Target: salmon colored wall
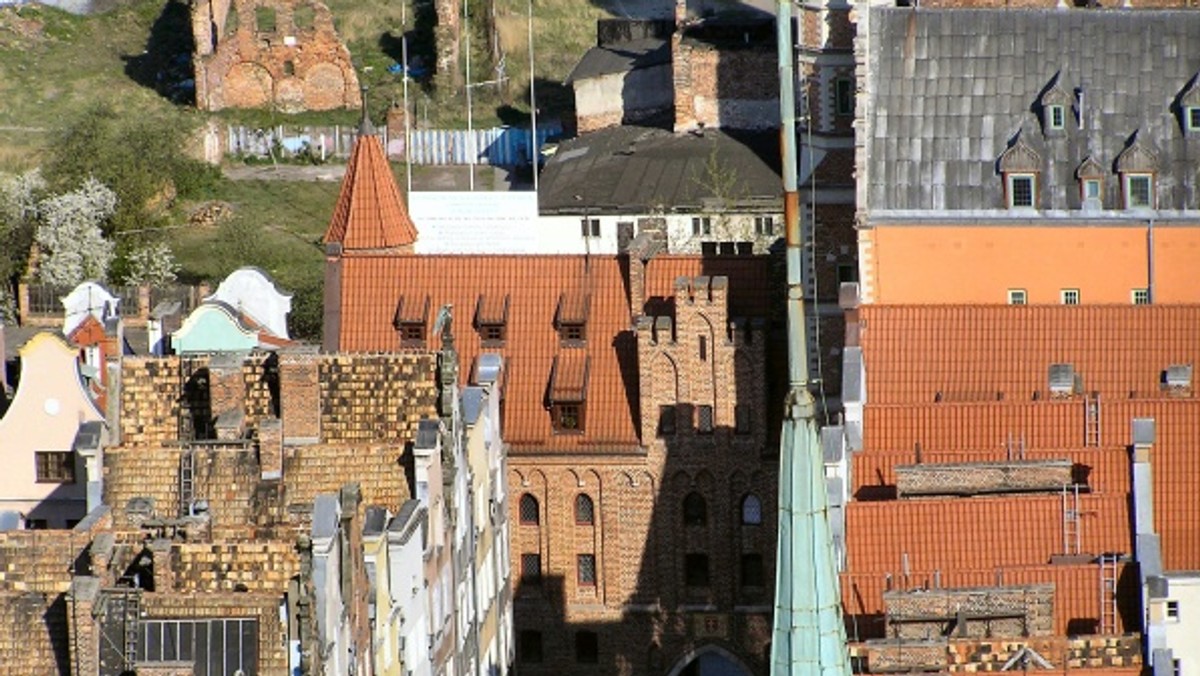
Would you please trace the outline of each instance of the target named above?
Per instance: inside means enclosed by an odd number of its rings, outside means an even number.
[[[1059,304],[1061,289],[1080,289],[1082,303],[1131,304],[1131,289],[1148,287],[1148,240],[1146,227],[1114,226],[909,226],[882,226],[860,232],[865,302],[903,304],[1006,304],[1008,289],[1026,289],[1029,304]],[[1200,303],[1200,225],[1157,227],[1154,232],[1155,301],[1161,303]]]

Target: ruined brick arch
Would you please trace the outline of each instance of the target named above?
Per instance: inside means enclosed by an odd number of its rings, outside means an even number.
[[[681,397],[678,365],[673,358],[664,352],[660,352],[654,358],[651,371],[653,380],[653,400],[659,404],[679,403]]]
[[[303,104],[310,110],[328,110],[343,107],[346,96],[346,77],[342,70],[339,66],[329,63],[320,63],[313,66],[304,74],[303,95]]]
[[[697,405],[713,405],[714,417],[723,402],[718,401],[716,385],[717,379],[717,360],[714,355],[717,333],[711,319],[704,312],[697,312],[690,328],[696,335],[697,344],[702,336],[706,343],[704,352],[706,359],[701,362],[699,358],[701,350],[697,346],[697,354],[692,357],[696,359],[697,368],[693,372],[691,399]],[[714,425],[725,423],[714,418]]]
[[[236,64],[230,68],[223,84],[224,107],[247,108],[260,108],[268,105],[273,101],[274,79],[266,68],[256,63],[244,61]]]

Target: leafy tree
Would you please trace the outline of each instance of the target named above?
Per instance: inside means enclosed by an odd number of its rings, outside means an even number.
[[[73,286],[90,279],[104,280],[114,255],[114,244],[103,236],[102,225],[115,213],[118,203],[116,194],[95,178],[87,178],[78,190],[45,199],[39,203],[39,222],[34,235],[41,254],[38,264],[38,277],[44,283],[61,286]]]
[[[0,319],[11,322],[15,315],[13,288],[26,268],[38,215],[38,205],[46,188],[46,183],[37,169],[18,175],[0,175]]]
[[[138,285],[162,286],[175,281],[180,266],[176,261],[170,246],[162,242],[139,245],[132,249],[126,258],[126,266],[127,270],[124,276],[125,284]]]

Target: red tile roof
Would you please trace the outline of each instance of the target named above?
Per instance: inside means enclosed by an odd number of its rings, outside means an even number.
[[[1200,306],[867,306],[860,308],[862,347],[871,403],[933,403],[940,393],[942,401],[1026,401],[1048,395],[1048,369],[1054,363],[1070,363],[1082,378],[1083,392],[1099,392],[1106,398],[1160,397],[1160,380],[1165,369],[1173,364],[1200,364]]]
[[[331,221],[323,241],[340,243],[345,251],[387,249],[411,244],[416,240],[417,232],[409,216],[380,141],[374,134],[359,136],[354,145]]]
[[[449,303],[455,307],[455,333],[461,372],[470,375],[481,351],[496,351],[505,357],[504,427],[506,440],[517,449],[557,450],[631,448],[639,443],[637,349],[630,306],[624,272],[627,261],[615,256],[506,256],[374,255],[362,254],[341,259],[341,321],[337,349],[344,351],[382,351],[399,349],[399,339],[393,323],[399,298],[429,298],[432,310]],[[646,307],[655,314],[673,313],[674,282],[678,276],[729,276],[729,316],[766,317],[773,313],[778,295],[771,281],[771,259],[761,257],[660,256],[646,263]],[[552,387],[576,387],[586,374],[585,429],[578,434],[554,434],[547,399]],[[586,295],[586,342],[580,347],[561,341],[556,322],[564,296],[578,300]],[[484,347],[474,319],[482,301],[485,314],[493,315],[493,302],[508,297],[508,310],[503,347]],[[563,380],[551,382],[557,360]],[[578,303],[567,303],[574,310],[583,311]]]

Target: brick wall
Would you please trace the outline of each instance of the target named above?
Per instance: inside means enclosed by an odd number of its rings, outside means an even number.
[[[765,129],[778,127],[778,82],[776,56],[773,44],[765,44],[760,40],[752,40],[750,45],[717,44],[683,37],[677,32],[672,40],[672,62],[675,97],[675,127],[677,131],[694,129],[699,126],[739,129]],[[776,108],[773,116],[768,106],[773,102]]]
[[[1004,665],[1026,647],[1050,663],[1053,669],[1064,670],[1086,668],[1138,668],[1141,664],[1141,638],[1135,635],[1117,637],[1102,637],[1009,639],[909,641],[883,640],[850,645],[850,655],[864,661],[867,673],[893,673],[897,671],[926,670],[967,673],[1004,671]]]
[[[1058,491],[1072,482],[1073,462],[1069,460],[1043,460],[1045,461],[943,464],[895,465],[897,497],[924,495],[975,495],[989,493],[1005,493],[1039,491]]]
[[[192,5],[193,29],[196,50],[193,56],[197,106],[207,111],[227,108],[271,108],[288,113],[360,107],[361,95],[349,52],[336,34],[332,16],[325,4],[303,0],[233,0],[231,7],[223,0],[206,0]],[[258,16],[265,12],[274,15],[274,27],[257,25]],[[311,25],[298,20],[296,8],[311,8]],[[217,40],[213,39],[211,25],[218,21]],[[229,30],[235,20],[236,30]]]
[[[1035,585],[1026,587],[945,589],[885,592],[883,596],[887,621],[887,636],[911,639],[922,639],[944,636],[948,626],[960,612],[966,620],[965,636],[977,638],[992,637],[1044,636],[1053,633],[1055,589],[1053,585]],[[955,635],[959,636],[963,628],[955,626]]]
[[[283,639],[287,629],[280,623],[279,606],[283,595],[281,589],[279,593],[221,593],[207,592],[195,595],[174,593],[144,593],[142,597],[144,616],[151,619],[253,618],[259,622],[258,674],[281,674],[287,672],[287,656]]]

